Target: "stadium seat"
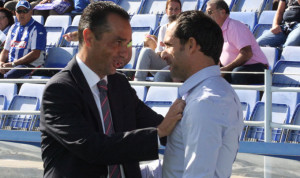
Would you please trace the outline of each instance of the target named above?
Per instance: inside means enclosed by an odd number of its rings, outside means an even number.
[[[293,87],[299,87],[300,85],[300,75],[282,75],[274,74],[272,80],[272,82],[273,86],[288,87],[288,86]],[[274,70],[273,68],[273,73],[278,73],[295,74],[299,73],[300,66],[300,62],[294,61],[283,61],[279,60],[275,65]]]
[[[65,67],[68,63],[75,55],[77,50],[75,49],[77,48],[67,47],[53,47],[55,48],[50,48],[46,57],[45,64],[44,66],[47,68],[61,68]]]
[[[284,48],[283,49],[280,60],[291,61],[296,61],[300,62],[300,47],[298,46],[287,46]]]
[[[274,67],[274,66],[278,60],[279,56],[279,52],[277,48],[271,47],[261,47],[261,49],[266,57],[268,61],[269,68],[271,71]]]
[[[260,14],[264,9],[266,4],[266,0],[236,0],[234,7],[233,7],[232,11],[239,12],[254,12],[258,14]]]
[[[72,20],[71,17],[72,16],[67,15],[50,15],[46,20],[45,25],[43,26],[48,27],[62,27],[63,29],[63,33],[64,33],[69,25],[71,25]]]
[[[147,87],[143,86],[138,86],[134,85],[136,86],[131,86],[134,88],[139,99],[144,102],[147,94]]]
[[[145,0],[145,1],[141,9],[140,13],[143,14],[158,14],[162,16],[164,13],[165,15],[166,4],[166,0]]]
[[[231,12],[230,14],[230,18],[237,20],[245,24],[249,27],[250,31],[252,31],[256,25],[257,23],[257,16],[255,12]]]
[[[273,21],[276,11],[263,11],[260,16],[259,21],[258,19],[258,23],[253,30],[253,33],[256,39],[260,37],[263,33],[271,29]]]
[[[44,17],[41,15],[32,15],[32,18],[36,21],[43,25],[44,25]]]
[[[21,87],[19,92],[18,95],[23,96],[37,97],[39,100],[38,105],[40,106],[42,99],[43,94],[45,86],[45,84],[37,84],[27,83],[23,83]],[[38,108],[39,110],[39,107]]]
[[[198,4],[198,8],[196,8],[200,11],[201,11],[205,12],[206,10],[206,4],[208,0],[199,0]]]
[[[72,41],[70,42],[66,41],[63,37],[61,45],[59,46],[64,47],[73,47],[78,48],[79,44],[79,42],[77,41]],[[65,34],[71,32],[78,31],[78,26],[69,26],[66,31]]]
[[[235,91],[237,94],[239,98],[241,103],[242,103],[243,109],[244,118],[245,120],[249,120],[250,115],[252,112],[257,101],[258,102],[260,99],[260,95],[259,91],[253,90],[242,90],[236,89]]]
[[[54,47],[58,47],[60,45],[62,38],[63,32],[63,28],[61,27],[45,27],[45,28],[47,32],[47,37],[46,48],[48,49]]]
[[[289,130],[287,136],[286,142],[291,143],[300,143],[300,131],[298,130]],[[299,103],[296,107],[295,111],[292,117],[291,123],[289,124],[294,125],[300,125],[300,105]]]
[[[164,14],[161,19],[160,24],[160,26],[162,26],[168,23],[169,23],[168,15],[166,14]]]
[[[232,9],[234,5],[236,0],[225,0],[225,1],[228,5],[230,12],[231,10]]]
[[[197,10],[198,6],[198,0],[181,0],[182,6],[182,11],[195,10]]]
[[[148,106],[158,113],[164,116],[165,116],[168,111],[169,108],[172,104],[177,98],[178,94],[178,88],[176,87],[161,87],[151,86],[148,91],[145,102]]]
[[[131,27],[150,27],[153,32],[157,27],[158,25],[158,16],[154,14],[135,14],[137,15],[133,15],[130,21]]]
[[[77,15],[73,18],[71,26],[78,26],[79,24],[79,20],[80,22],[81,15]]]
[[[4,117],[4,121],[2,123],[1,128],[8,130],[29,130],[33,120],[36,116],[32,115],[29,115],[20,114],[16,115],[7,115]],[[37,97],[21,96],[17,95],[13,97],[13,98],[8,109],[9,110],[28,111],[35,111],[39,109],[38,102],[39,99]]]
[[[0,95],[5,96],[6,100],[6,102],[4,106],[3,104],[3,109],[7,109],[14,96],[17,95],[17,85],[14,83],[0,83]]]
[[[136,67],[137,60],[141,49],[143,47],[141,46],[133,46],[132,49],[132,55],[131,59],[128,64],[123,67],[126,69],[135,69]]]
[[[135,46],[142,46],[143,44],[144,39],[146,34],[152,34],[152,29],[149,27],[132,27],[132,45]]]
[[[272,107],[272,122],[277,123],[283,123],[288,124],[289,122],[289,107],[285,104],[274,104],[273,102]],[[264,141],[264,129],[263,127],[253,126],[249,126],[247,129],[245,136],[245,141]],[[265,103],[263,102],[258,102],[255,106],[250,118],[251,121],[264,121],[264,107]],[[284,131],[283,132],[281,128],[273,128],[272,131],[272,141],[275,142],[284,142],[285,140],[285,136],[283,135]]]
[[[131,15],[138,14],[140,12],[142,4],[144,3],[144,0],[118,0],[120,1],[116,4],[118,4],[124,9]]]

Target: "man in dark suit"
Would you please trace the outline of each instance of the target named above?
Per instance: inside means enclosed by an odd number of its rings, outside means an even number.
[[[117,177],[136,178],[141,177],[139,166],[139,161],[158,159],[159,139],[170,134],[177,122],[182,117],[182,113],[185,103],[177,99],[170,109],[165,118],[157,114],[140,101],[124,76],[115,72],[128,58],[128,48],[131,48],[131,30],[128,13],[115,4],[108,2],[97,2],[89,5],[82,14],[79,26],[79,54],[69,63],[67,67],[53,77],[47,84],[43,97],[41,113],[42,151],[42,158],[44,162],[44,177],[105,177]],[[107,90],[107,96],[105,93],[102,89]]]

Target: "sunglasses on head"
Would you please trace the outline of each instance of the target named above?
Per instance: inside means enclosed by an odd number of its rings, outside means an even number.
[[[19,14],[23,13],[26,14],[31,10],[28,9],[25,9],[21,10],[17,10],[16,12]]]

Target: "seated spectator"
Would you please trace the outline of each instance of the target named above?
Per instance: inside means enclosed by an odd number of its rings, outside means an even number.
[[[73,0],[43,0],[38,4],[43,4],[50,3],[55,4],[50,10],[47,8],[43,8],[43,6],[40,7],[42,7],[41,9],[38,5],[35,7],[34,14],[35,15],[41,15],[44,17],[45,21],[49,15],[61,15],[72,11],[74,7],[74,5]]]
[[[15,14],[15,10],[16,4],[17,4],[19,0],[10,0],[12,1],[8,1],[4,4],[4,8],[6,8],[10,10],[10,12],[11,10],[13,14]],[[29,0],[31,7],[33,8],[43,0]]]
[[[148,48],[143,48],[140,53],[137,63],[137,69],[157,69],[159,70],[167,66],[167,65],[166,61],[162,60],[161,55],[162,50],[163,52],[163,46],[161,45],[163,41],[168,24],[161,26],[160,30],[159,30],[157,46],[155,52],[152,50]],[[173,15],[178,15],[181,11],[181,4],[180,0],[167,0],[166,5],[166,13],[171,19]],[[145,81],[148,74],[148,72],[137,71],[134,80],[137,81]],[[151,74],[155,75],[155,72]]]
[[[144,44],[144,48],[149,48],[153,50],[154,52],[157,46],[157,37],[154,35],[147,34],[146,36],[145,34]]]
[[[262,34],[257,40],[258,44],[261,46],[283,47],[288,46],[300,46],[300,23],[299,25],[300,19],[300,0],[280,0],[276,13],[274,18],[273,23],[271,30],[267,32]]]
[[[229,17],[229,10],[228,6],[226,2],[222,0],[210,0],[207,4],[206,12],[221,28],[223,33],[224,43],[222,53],[220,58],[220,62],[222,66],[220,71],[245,72],[262,72],[268,68],[268,64],[267,59],[257,43],[252,33],[246,25],[238,21],[234,20]],[[239,74],[233,73],[229,74],[223,75],[226,80],[230,83],[235,84],[264,84],[264,74],[255,75],[257,74]]]
[[[8,32],[10,27],[14,24],[14,20],[13,15],[11,11],[5,8],[0,8],[0,29],[6,36]]]
[[[18,20],[10,29],[7,36],[4,48],[0,55],[0,72],[4,78],[19,78],[28,74],[33,70],[19,70],[15,69],[9,70],[2,68],[20,68],[37,67],[41,66],[44,62],[46,43],[46,31],[44,27],[32,18],[32,11],[30,3],[28,1],[20,0],[16,6],[16,16]]]

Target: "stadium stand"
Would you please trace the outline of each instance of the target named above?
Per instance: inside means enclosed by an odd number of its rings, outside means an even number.
[[[276,11],[263,11],[260,16],[257,24],[254,28],[253,31],[253,33],[256,39],[260,37],[264,32],[270,30],[272,26],[273,21]]]
[[[142,5],[140,13],[143,14],[159,14],[161,17],[164,13],[165,15],[166,1],[164,0],[145,0],[144,4]]]
[[[147,94],[147,87],[143,86],[132,86],[135,90],[139,99],[144,102]]]
[[[36,21],[43,25],[44,25],[44,17],[41,15],[32,15],[32,18]]]
[[[256,25],[257,23],[257,16],[255,12],[231,12],[230,14],[230,18],[237,20],[243,23],[249,27],[250,31],[252,31]]]
[[[145,105],[146,104],[155,111],[160,114],[164,116],[165,116],[169,108],[176,99],[177,99],[178,95],[178,88],[176,87],[161,87],[151,86],[148,91],[145,101]]]
[[[199,5],[198,7],[199,0],[181,0],[182,4],[182,11],[194,10],[198,9]]]
[[[72,16],[66,15],[50,15],[46,20],[45,25],[43,26],[48,27],[61,27],[63,28],[63,32],[65,32],[68,26],[71,25],[72,20],[71,17]]]
[[[6,110],[7,109],[9,105],[12,100],[12,99],[17,93],[17,85],[14,83],[0,83],[0,95],[4,98],[5,98],[5,102],[4,103],[4,99],[3,100],[3,104],[2,108]]]
[[[159,20],[158,22],[158,16],[154,14],[135,14],[137,15],[133,15],[130,21],[131,28],[132,27],[150,27],[152,31],[153,31],[157,28]]]
[[[237,89],[235,90],[239,98],[243,108],[244,120],[249,120],[250,112],[251,114],[253,110],[256,103],[257,102],[260,100],[260,95],[259,91],[253,90],[239,90]]]
[[[283,49],[280,60],[289,61],[296,61],[300,62],[300,47],[298,46],[287,46],[284,48]]]
[[[65,67],[70,60],[74,57],[77,51],[76,48],[68,47],[53,47],[48,50],[48,53],[46,57],[45,64],[44,66],[48,68],[61,68]]]
[[[275,65],[274,70],[273,68],[273,73],[282,73],[287,75],[281,75],[273,74],[272,83],[273,86],[288,87],[299,87],[300,85],[300,75],[292,75],[290,74],[295,74],[299,73],[300,66],[300,62],[294,61],[285,61],[279,60]],[[288,75],[289,73],[290,75]]]
[[[78,26],[79,24],[79,20],[80,22],[81,15],[77,15],[73,18],[71,26]]]
[[[131,15],[137,14],[139,13],[144,2],[144,0],[119,0],[119,2],[117,4],[121,6],[124,9]]]
[[[60,46],[63,47],[71,47],[78,48],[79,44],[79,42],[77,41],[73,41],[69,42],[67,41],[63,38],[62,37],[62,41]],[[70,32],[78,31],[78,26],[68,26],[68,27],[65,33],[66,34]]]
[[[60,44],[62,40],[63,30],[63,28],[61,27],[45,27],[45,28],[47,32],[47,36],[46,49],[48,49],[54,47],[58,47]]]
[[[230,12],[233,7],[236,1],[237,0],[225,0],[225,1],[228,5]]]
[[[135,46],[142,46],[143,44],[144,39],[146,34],[152,34],[153,32],[153,30],[149,27],[132,27],[132,45]]]
[[[135,69],[136,67],[137,60],[141,49],[143,47],[141,46],[133,46],[132,49],[132,55],[131,59],[128,64],[123,67],[126,69]]]
[[[232,11],[239,12],[254,12],[258,14],[259,15],[264,9],[266,5],[267,1],[268,0],[236,0],[235,5],[233,7]]]
[[[271,71],[274,67],[274,66],[278,60],[279,56],[279,52],[277,48],[271,47],[261,47],[261,49],[266,57],[268,61],[269,68]]]
[[[300,143],[300,131],[298,130],[289,130],[287,136],[286,142],[289,143]],[[292,117],[291,124],[292,125],[300,125],[300,105],[299,103],[296,107],[295,111]]]

